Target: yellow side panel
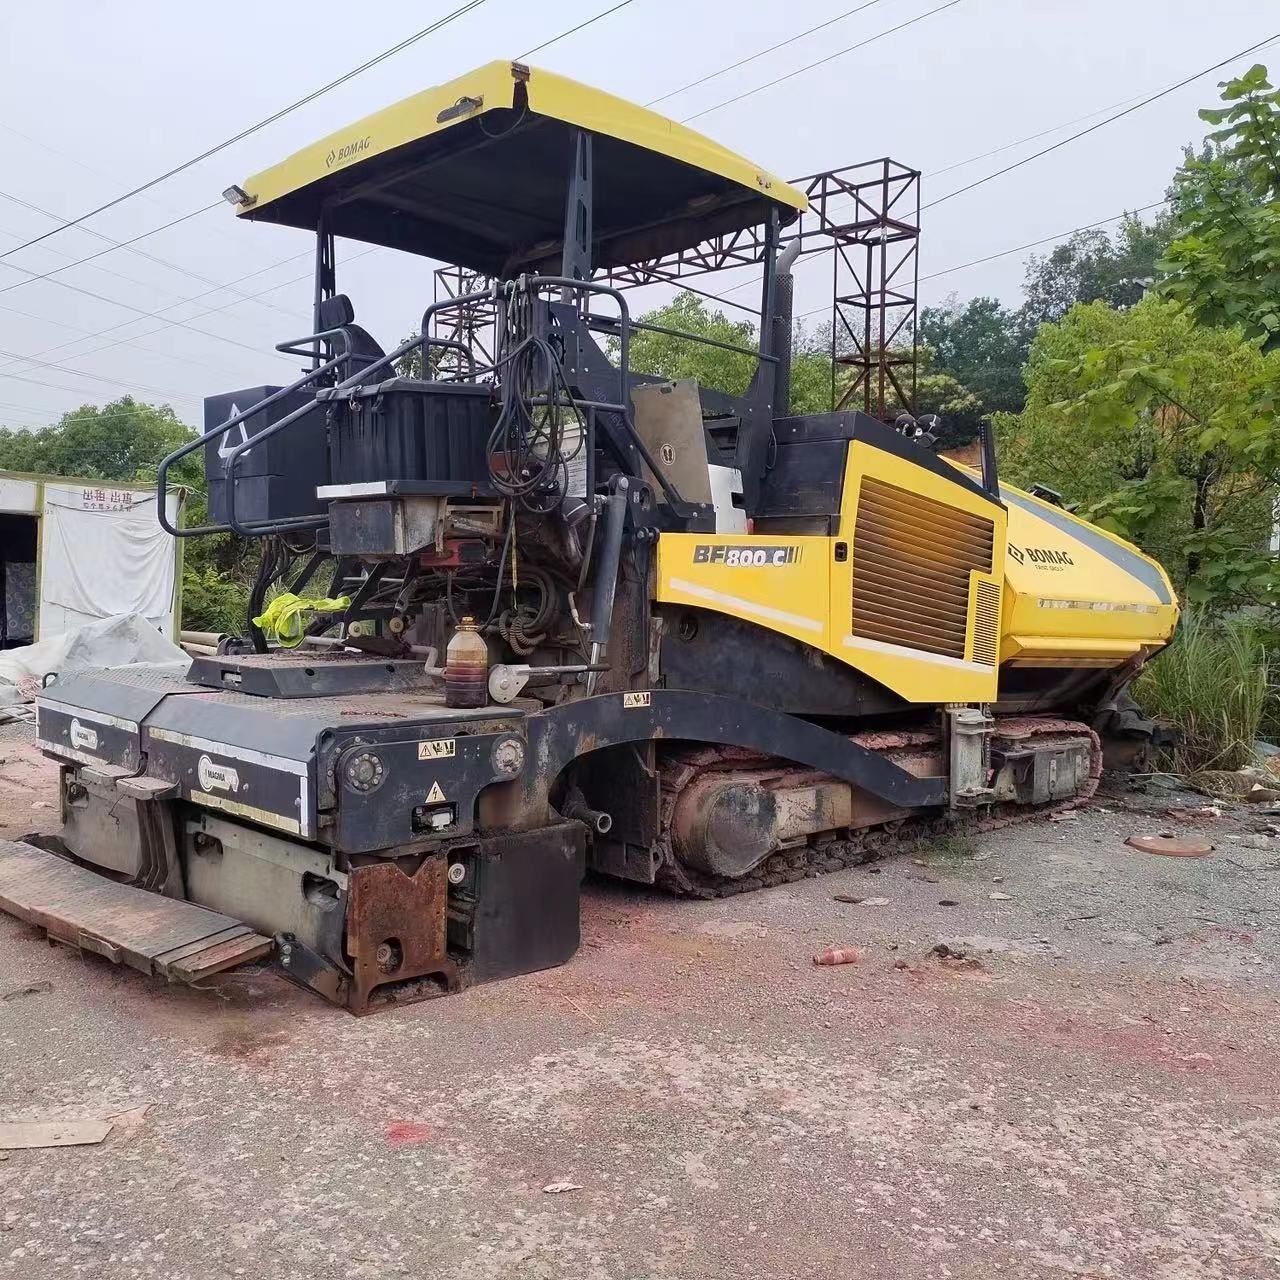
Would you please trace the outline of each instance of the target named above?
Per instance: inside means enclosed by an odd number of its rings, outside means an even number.
[[[823,537],[770,537],[742,534],[662,533],[658,542],[658,601],[708,609],[762,625],[823,650],[829,650],[829,566],[834,540]]]
[[[848,451],[842,515],[835,537],[663,533],[658,540],[657,601],[708,609],[783,633],[873,677],[909,701],[924,704],[994,700],[999,641],[1005,520],[1003,510],[968,490],[892,454],[855,441]]]
[[[1144,649],[1157,649],[1169,642],[1178,619],[1178,604],[1171,585],[1161,566],[1131,544],[1011,486],[1001,486],[1009,515],[1009,550],[1006,562],[1006,599],[1001,658],[1019,665],[1048,666],[1120,665]]]
[[[991,701],[997,694],[996,642],[999,634],[1006,514],[981,496],[895,455],[855,440],[847,457],[840,539],[850,547],[846,561],[831,561],[832,653],[914,703]],[[979,617],[984,621],[979,635],[974,633]],[[866,518],[859,524],[860,505]]]

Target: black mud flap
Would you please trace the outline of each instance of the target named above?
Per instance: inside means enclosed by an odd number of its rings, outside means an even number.
[[[459,909],[451,910],[450,939],[469,955],[467,982],[480,982],[537,971],[565,963],[577,952],[580,942],[580,889],[585,867],[586,828],[576,821],[532,831],[506,834],[485,839],[472,857],[463,891],[456,896]]]

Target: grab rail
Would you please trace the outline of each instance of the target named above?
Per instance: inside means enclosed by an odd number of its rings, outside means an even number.
[[[157,501],[159,522],[165,531],[175,538],[192,537],[227,531],[230,526],[214,524],[180,529],[170,523],[167,516],[167,482],[169,470],[175,463],[220,437],[263,410],[284,399],[333,370],[350,356],[349,349],[303,375],[288,386],[277,390],[249,407],[234,414],[221,424],[168,454],[160,463],[157,474]],[[278,350],[312,340],[305,337],[277,345]],[[316,339],[333,336],[341,331],[332,331],[312,336]]]

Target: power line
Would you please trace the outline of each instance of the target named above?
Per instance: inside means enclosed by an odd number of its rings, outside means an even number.
[[[798,41],[878,3],[883,0],[866,0],[863,3],[804,31],[772,45],[736,62],[723,67],[686,84],[646,103],[647,108],[657,104],[740,68],[758,59]]]
[[[635,0],[620,0],[622,1],[571,28],[518,55],[517,60],[521,61],[580,31],[585,29],[631,4]]]
[[[148,337],[163,330],[173,324],[183,322],[167,320],[154,329],[145,331],[140,334],[120,338],[77,354],[81,356],[87,356],[111,349],[119,345],[132,343],[136,338]],[[295,283],[314,278],[311,271],[270,286],[260,292],[268,293]],[[241,300],[236,298],[217,307],[209,308],[197,314],[195,318],[216,313],[237,305]],[[372,246],[364,250],[352,255],[345,261],[349,264],[376,251],[377,246]],[[5,376],[3,368],[0,368],[0,377]],[[272,351],[273,356],[283,354]],[[265,354],[258,349],[253,348],[260,354]],[[311,256],[309,251],[305,256]]]
[[[1073,236],[1129,217],[1133,217],[1168,204],[1170,199],[1166,198],[1131,210],[1126,210],[1110,217],[1074,228],[1069,231],[1046,237],[925,275],[919,278],[918,283],[923,283],[965,269]]]
[[[183,323],[177,321],[169,320],[154,328],[135,335],[122,337],[78,353],[78,357],[84,357],[93,355],[120,345],[130,345],[136,343],[138,339],[145,338],[164,331],[164,329],[175,323]],[[297,276],[270,286],[256,294],[248,296],[256,297],[304,280],[309,280],[313,277],[310,271],[302,275]],[[240,278],[240,280],[248,279],[253,275],[259,275],[302,257],[312,257],[311,251],[309,250],[303,253],[281,261]],[[197,319],[203,316],[217,313],[239,304],[242,299],[238,298],[233,299],[217,307],[208,308],[196,314],[192,319]],[[21,360],[32,361],[38,361],[38,357],[75,344],[73,343],[63,343],[58,347],[50,348],[38,353],[33,357],[22,357]],[[347,261],[353,262],[375,251],[375,247],[371,247],[352,255]],[[5,371],[20,361],[14,361],[9,365],[0,367],[0,379],[7,377],[18,378],[17,374],[11,374]],[[113,330],[104,330],[97,334],[86,335],[91,337],[104,336]],[[171,309],[172,307],[182,305],[182,302],[172,304],[163,310]],[[146,317],[139,317],[123,323],[128,324],[136,323],[136,319]],[[199,401],[198,397],[187,396],[183,398]],[[160,312],[152,313],[155,318],[159,318]],[[212,293],[219,292],[218,288],[207,292]],[[77,389],[65,387],[61,389],[73,390]],[[113,328],[120,328],[124,325],[117,325]],[[60,365],[50,366],[66,368]],[[188,299],[184,301],[191,301],[197,299]],[[266,354],[261,351],[257,354]],[[209,296],[205,294],[196,296]],[[198,329],[197,332],[204,332]],[[78,372],[72,369],[71,372]],[[270,354],[280,354],[274,352]]]
[[[221,206],[222,202],[218,201],[181,215],[162,225],[123,241],[115,243],[95,253],[42,273],[32,272],[15,264],[8,264],[11,269],[24,272],[28,278],[0,288],[0,293],[5,293],[38,281],[48,279],[74,267],[86,264],[121,248],[125,248],[138,242]],[[67,226],[75,224],[66,223],[52,229],[47,235],[53,234]],[[5,259],[17,249],[0,254],[0,260]],[[35,241],[27,241],[28,246],[47,237],[42,235]],[[16,248],[27,247],[23,245]]]
[[[989,174],[950,192],[922,206],[922,212],[1006,174],[1126,116],[1204,76],[1246,55],[1256,51],[1280,37],[1278,32],[1179,81],[1092,125]]]
[[[39,367],[52,369],[95,381],[103,382],[127,388],[134,388],[170,398],[184,399],[199,403],[199,398],[192,396],[187,393],[149,386],[135,382],[127,382],[107,376],[77,369],[55,362],[38,361],[0,348],[0,354],[34,364]],[[4,375],[20,380],[32,381],[30,379],[23,379],[16,375]],[[77,394],[84,394],[81,389]],[[66,388],[75,392],[74,388]]]
[[[115,410],[85,414],[68,413],[61,415],[56,424],[44,421],[14,424],[19,428],[32,431],[68,425],[73,422],[88,420],[102,421],[122,418],[131,419],[148,416],[142,408],[130,410]],[[17,405],[7,402],[0,402],[0,407],[12,411],[16,410],[25,413],[33,413],[44,416],[48,411],[33,406]]]
[[[292,103],[230,137],[132,189],[1,254],[0,261],[69,227],[73,227],[150,189],[239,142],[265,127],[274,123],[397,53],[439,30],[483,4],[488,0],[467,0],[467,2],[395,45]]]
[[[165,312],[187,304],[198,301],[255,277],[304,258],[311,259],[315,254],[311,248],[274,262],[220,285],[215,283],[214,287],[198,294],[183,298],[149,312],[141,312],[137,315],[101,330],[88,333],[84,336],[92,338],[102,337],[145,319],[159,318]],[[35,352],[34,357],[39,358],[78,344],[81,339],[77,339]],[[244,299],[239,295],[233,302],[214,308],[209,308],[188,317],[188,321],[223,310]],[[255,299],[289,283],[294,283],[296,278],[246,296]],[[143,337],[162,330],[158,328],[134,337]],[[175,320],[166,321],[166,326],[180,322]],[[0,366],[0,376],[3,376],[6,366]],[[113,299],[103,298],[102,300],[115,303]],[[57,282],[71,288],[64,282]]]
[[[130,246],[129,253],[205,284],[212,285],[217,282],[193,270],[141,249]],[[56,221],[60,221],[60,215],[6,191],[0,190],[0,197],[20,207]],[[81,227],[82,231],[115,248],[121,247],[121,242],[90,227]],[[122,279],[145,288],[156,287],[147,283],[104,268],[98,268]],[[74,254],[66,254],[47,245],[49,251],[68,258],[74,258]],[[294,315],[271,303],[263,303],[267,308]],[[14,233],[10,233],[17,239],[22,238]]]
[[[50,324],[77,333],[81,337],[60,345],[71,346],[80,341],[98,336],[94,331],[81,328],[64,320],[38,314],[5,305],[0,305],[0,311],[16,315],[42,323]],[[226,371],[219,366],[185,355],[181,355],[145,345],[137,340],[138,334],[128,340],[130,344],[136,346],[138,350],[188,366],[198,366],[221,374]],[[126,323],[135,323],[134,319]]]
[[[1168,204],[1170,200],[1166,198],[1137,208],[1125,210],[1115,215],[1059,233],[975,259],[920,277],[918,283],[923,283],[963,270],[1073,236],[1077,234],[1150,211]],[[803,312],[795,319],[802,319],[832,311],[829,305]]]
[[[808,65],[756,87],[682,119],[680,123],[688,123],[752,96],[805,73],[945,10],[956,6],[963,0],[947,0],[947,2],[914,17],[889,29],[877,33],[855,44],[831,54]]]
[[[13,248],[0,255],[0,261],[26,247],[38,243],[58,231],[69,227],[78,225],[95,214],[106,210],[136,194],[140,194],[158,183],[192,165],[229,146],[268,124],[275,122],[289,112],[306,103],[313,100],[317,97],[374,65],[395,53],[400,51],[451,22],[472,9],[485,2],[485,0],[470,0],[470,2],[461,6],[450,14],[441,19],[375,58],[368,61],[345,75],[325,86],[321,89],[271,117],[246,130],[216,147],[191,160],[161,176],[121,196],[110,202],[75,219],[60,222],[59,226],[52,229],[43,235],[35,238]],[[127,247],[134,244],[138,241],[174,225],[178,222],[183,221],[214,208],[218,207],[216,203],[180,217],[175,221],[135,237],[130,240],[121,242],[110,242],[110,247],[86,258],[67,263],[62,267],[50,272],[39,274],[28,272],[29,279],[19,282],[0,290],[0,293],[6,292],[10,289],[17,288],[36,280],[48,278],[74,266],[81,265],[111,252],[116,248]],[[566,30],[520,55],[521,58],[527,57],[534,53],[546,48],[569,36],[589,27],[634,2],[634,0],[621,0],[621,2]],[[191,327],[185,321],[174,320],[166,321],[166,325],[175,324]],[[116,343],[106,344],[109,346],[120,345],[121,342],[130,342],[134,339],[123,339]],[[182,305],[182,301],[189,301],[193,299],[186,299],[162,309],[167,310],[174,306]],[[212,308],[200,314],[210,314],[214,311],[225,308]],[[110,239],[95,232],[90,232],[102,239]],[[218,285],[217,290],[231,287],[228,285]],[[246,295],[246,299],[256,299],[257,295]],[[117,303],[132,310],[138,310],[123,303]],[[42,210],[37,210],[53,217],[57,216]],[[142,314],[156,316],[158,312]],[[113,299],[103,298],[104,301],[113,302]],[[160,331],[156,329],[147,332],[152,333]],[[205,336],[221,337],[221,335],[207,335]],[[196,278],[195,273],[187,272]],[[19,361],[10,361],[11,365]],[[100,350],[106,348],[95,348],[94,350]],[[205,332],[200,329],[195,332]],[[74,289],[75,286],[66,285]],[[60,344],[64,346],[74,344]],[[309,254],[297,256],[309,256]],[[82,354],[93,354],[91,352]],[[230,339],[223,339],[230,342]],[[256,351],[256,348],[250,348]]]
[[[1111,105],[1061,123],[1023,138],[1004,144],[999,147],[954,163],[941,169],[932,171],[932,176],[943,174],[990,156],[1034,140],[1093,117],[1105,111],[1109,111],[1115,108],[1134,104],[1129,110],[1135,110],[1139,107],[1179,88],[1183,87],[1193,80],[1220,68],[1232,61],[1257,51],[1280,40],[1280,32],[1257,44],[1250,47],[1217,64],[1181,81],[1166,86],[1152,94],[1138,98],[1131,97]],[[748,280],[740,284],[731,287],[718,294],[709,295],[723,301],[727,299],[726,295],[757,285],[755,280]],[[1074,231],[1065,233],[1061,236],[1050,237],[1046,240],[1039,241],[991,256],[993,258],[1000,257],[1056,239],[1060,239],[1075,233]],[[1036,155],[1042,155],[1091,131],[1093,129],[1088,129],[1081,132],[1068,139],[1064,139],[1053,147],[1045,148]],[[1121,214],[1098,223],[1075,229],[1077,231],[1090,229],[1114,221],[1125,215]],[[1031,155],[999,172],[1003,173],[1037,157]],[[922,206],[922,211],[932,207],[960,191],[956,191],[929,204]],[[1154,204],[1145,206],[1141,209],[1132,212],[1140,213],[1158,207],[1167,201],[1161,201]],[[922,277],[922,280],[932,279],[939,275],[962,269],[960,266],[930,276]],[[964,266],[976,265],[991,259],[985,258]],[[1121,112],[1110,119],[1117,119],[1128,112]],[[1092,127],[1098,128],[1110,121],[1103,121]],[[985,181],[992,177],[999,176],[997,173],[980,180]],[[804,315],[811,315],[816,313],[811,311]]]

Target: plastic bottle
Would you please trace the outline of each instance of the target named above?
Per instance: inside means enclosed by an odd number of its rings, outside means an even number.
[[[445,704],[450,707],[467,708],[486,706],[488,702],[488,648],[473,617],[463,617],[447,646],[444,672]]]

